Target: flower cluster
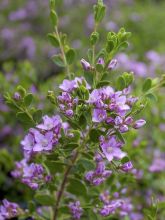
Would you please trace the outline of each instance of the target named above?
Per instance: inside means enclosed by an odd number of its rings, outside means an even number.
[[[59,87],[62,91],[61,95],[58,96],[59,107],[62,112],[68,117],[72,117],[74,115],[74,111],[79,100],[77,95],[76,92],[76,91],[80,86],[81,85],[85,86],[86,89],[90,89],[91,88],[89,84],[87,83],[83,77],[78,78],[77,76],[74,80],[67,80],[65,79]]]
[[[70,202],[69,204],[69,208],[71,213],[73,217],[73,219],[78,220],[80,219],[83,213],[83,209],[81,208],[80,203],[81,202],[78,201],[74,202]]]
[[[19,215],[19,214],[21,210],[18,205],[18,204],[10,202],[6,199],[5,199],[2,201],[2,205],[0,205],[0,220],[4,220],[13,218]]]
[[[130,199],[126,198],[120,198],[120,194],[117,192],[113,194],[113,199],[111,198],[110,200],[110,196],[108,191],[106,191],[100,195],[100,199],[103,203],[103,207],[101,208],[99,212],[101,216],[108,216],[112,214],[115,214],[116,211],[118,211],[120,216],[122,217],[127,215],[132,212],[133,207],[131,203]]]
[[[110,175],[111,177],[112,171],[110,170],[106,170],[105,166],[105,162],[104,162],[102,157],[101,155],[97,153],[95,156],[96,167],[94,171],[90,171],[86,173],[85,178],[88,182],[91,182],[89,183],[96,186],[99,185],[105,181]]]
[[[11,173],[14,178],[18,178],[21,179],[21,182],[27,185],[34,190],[38,189],[43,183],[48,182],[51,180],[51,176],[45,174],[45,171],[42,165],[40,164],[33,163],[29,164],[27,164],[27,162],[24,158],[22,161],[18,162],[16,162],[16,166],[15,170]]]
[[[127,116],[128,111],[130,111],[132,106],[138,99],[135,97],[127,97],[127,95],[128,91],[125,90],[121,91],[117,91],[115,92],[113,88],[109,86],[98,89],[94,89],[91,93],[88,102],[94,106],[93,112],[92,121],[98,123],[104,122],[112,126],[116,129],[123,133],[128,131],[130,126],[136,129],[140,128],[141,127],[145,124],[145,120],[141,119],[134,122],[133,118],[131,116]]]
[[[62,126],[62,122],[60,117],[57,115],[58,116],[48,117],[47,115],[43,117],[43,123],[36,126],[36,128],[32,128],[30,129],[28,134],[25,137],[23,141],[21,141],[23,148],[25,158],[29,159],[35,154],[41,152],[48,152],[52,151],[55,145],[57,145],[58,141],[60,137],[60,131]]]

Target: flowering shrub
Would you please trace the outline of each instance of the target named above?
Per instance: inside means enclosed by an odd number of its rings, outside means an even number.
[[[140,114],[150,100],[155,97],[153,91],[165,85],[165,79],[164,75],[159,79],[146,79],[140,89],[134,93],[134,72],[125,72],[121,74],[114,74],[117,62],[114,58],[118,51],[125,49],[128,45],[128,39],[131,34],[122,27],[117,33],[109,31],[103,45],[99,44],[101,36],[98,30],[99,25],[105,16],[106,8],[102,0],[98,0],[98,2],[94,7],[94,30],[89,37],[90,47],[87,53],[87,58],[82,58],[80,62],[81,68],[80,73],[75,73],[71,66],[76,60],[76,51],[69,45],[65,34],[59,32],[58,22],[58,16],[55,10],[55,0],[50,0],[50,18],[54,31],[48,34],[48,38],[53,46],[59,49],[59,53],[52,56],[53,62],[58,66],[65,69],[67,77],[59,85],[58,93],[51,90],[46,95],[55,113],[51,114],[49,112],[43,115],[44,110],[32,105],[36,95],[29,92],[22,86],[18,86],[14,93],[6,92],[5,97],[6,103],[15,111],[17,119],[24,125],[26,132],[20,143],[23,157],[20,161],[15,162],[15,169],[10,173],[16,180],[24,184],[33,191],[33,200],[28,202],[23,206],[4,199],[0,208],[0,219],[10,219],[16,217],[20,219],[49,219],[53,220],[76,219],[123,219],[140,220],[145,218],[155,220],[157,215],[158,205],[149,199],[148,203],[144,205],[145,209],[141,212],[143,208],[136,198],[140,197],[142,192],[137,188],[138,180],[142,179],[143,171],[134,166],[134,161],[136,150],[132,153],[131,147],[127,145],[131,138],[131,145],[135,145],[133,136],[137,130],[143,127],[147,123]],[[150,168],[150,172],[159,171],[157,167],[160,162],[155,158]]]

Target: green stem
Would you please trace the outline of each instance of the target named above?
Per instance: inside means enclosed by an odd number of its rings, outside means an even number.
[[[32,116],[29,112],[27,108],[22,108],[18,106],[14,101],[13,103],[17,109],[21,111],[22,112],[26,113],[27,115],[31,120],[34,124],[35,126],[36,124],[36,122],[34,121]]]
[[[62,183],[60,187],[60,189],[57,196],[57,201],[55,205],[54,211],[53,220],[57,220],[58,215],[58,211],[61,198],[65,189],[66,184],[68,179],[68,177],[73,166],[75,162],[78,157],[79,153],[77,150],[76,152],[72,159],[71,163],[72,164],[68,166],[64,174],[64,177]]]
[[[55,32],[59,42],[61,52],[63,60],[66,70],[67,75],[70,80],[71,78],[71,77],[69,69],[69,65],[68,65],[64,50],[63,44],[62,44],[60,36],[57,25],[55,28]]]
[[[80,153],[80,152],[79,148],[83,148],[81,147],[85,146],[85,145],[88,140],[90,130],[91,132],[91,127],[88,131],[88,132],[82,143],[76,151],[71,160],[71,162],[68,166],[64,174],[64,177],[59,190],[57,197],[56,203],[54,208],[54,212],[53,219],[51,220],[57,220],[58,216],[58,211],[61,199],[65,189],[65,187],[67,183],[68,177],[72,168],[74,165]]]

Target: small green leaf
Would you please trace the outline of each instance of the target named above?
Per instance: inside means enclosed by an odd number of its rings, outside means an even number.
[[[93,77],[94,77],[93,73],[88,71],[84,71],[84,76],[87,82],[91,85],[93,84]]]
[[[101,22],[105,15],[106,9],[105,4],[104,6],[103,2],[99,1],[97,5],[94,5],[94,15],[95,21],[96,23]]]
[[[50,4],[50,8],[53,9],[55,8],[55,0],[49,0]]]
[[[158,100],[156,96],[152,93],[148,93],[147,95],[146,93],[146,97],[150,100],[156,102]]]
[[[126,88],[126,84],[125,80],[123,76],[119,76],[117,80],[117,89],[122,90],[125,88]]]
[[[102,72],[104,68],[104,66],[100,64],[96,64],[96,69],[98,72]]]
[[[51,206],[55,204],[55,200],[53,196],[51,195],[49,195],[45,193],[39,192],[41,193],[37,193],[34,198],[35,198],[36,201],[42,205],[49,206]]]
[[[36,207],[34,202],[33,201],[29,201],[28,204],[28,209],[30,213],[33,213],[35,211]]]
[[[144,83],[142,89],[143,92],[147,92],[152,86],[152,80],[149,78],[147,78]]]
[[[66,54],[67,63],[70,64],[72,64],[74,62],[76,55],[75,50],[71,48],[71,49],[68,50]]]
[[[134,77],[133,73],[128,73],[126,72],[122,74],[122,76],[124,79],[126,86],[127,87],[133,82],[134,78]]]
[[[16,116],[18,119],[20,121],[26,124],[28,124],[32,122],[31,118],[25,113],[23,112],[18,112],[16,115]]]
[[[24,102],[27,107],[31,105],[29,104],[31,104],[33,99],[33,95],[30,93],[28,94],[24,97]]]
[[[26,89],[24,88],[20,85],[18,87],[17,85],[17,90],[20,94],[22,98],[23,97],[26,95]]]
[[[42,117],[42,110],[39,109],[37,110],[33,113],[33,119],[37,122],[39,123],[41,121]]]
[[[53,174],[58,173],[62,173],[63,171],[63,167],[64,169],[65,164],[59,161],[46,160],[45,162],[44,162],[47,167],[48,167],[49,171]]]
[[[109,54],[113,49],[114,47],[114,43],[111,39],[110,41],[108,41],[106,46],[106,50]]]
[[[56,34],[51,34],[50,32],[47,36],[51,44],[55,47],[59,47],[59,42],[56,36],[54,35]]]
[[[60,67],[65,67],[65,64],[62,57],[60,56],[62,55],[56,55],[52,56],[52,59],[55,64]]]
[[[92,49],[88,49],[87,54],[88,59],[90,63],[92,63],[93,53]]]
[[[64,148],[65,149],[71,151],[78,147],[79,145],[76,143],[69,143],[65,145]]]
[[[82,114],[79,119],[79,125],[84,129],[85,129],[87,125],[87,121],[86,117]]]
[[[101,81],[95,86],[98,88],[105,86],[108,86],[110,83],[110,81],[106,80],[102,81]]]
[[[75,142],[78,142],[81,136],[80,131],[76,130],[70,130],[70,133],[73,134],[73,137],[71,137],[71,140]]]
[[[50,13],[50,17],[52,24],[54,27],[57,26],[58,18],[56,12],[52,9]]]
[[[101,78],[101,81],[108,81],[109,77],[109,73],[107,72],[103,73],[103,74]]]
[[[97,32],[93,32],[90,37],[90,41],[91,45],[95,45],[99,39],[99,33]]]
[[[77,163],[78,165],[81,164],[83,166],[85,171],[88,171],[94,169],[95,167],[94,162],[93,164],[90,160],[84,159],[79,159]]]
[[[119,139],[122,143],[125,143],[125,141],[121,133],[116,129],[115,132],[116,130],[116,134]]]
[[[119,49],[124,50],[129,46],[128,42],[125,41],[121,43],[118,47]]]
[[[89,132],[90,140],[93,142],[98,142],[99,141],[99,137],[103,134],[103,132],[97,129],[91,129],[90,134]]]
[[[74,178],[69,178],[69,184],[67,188],[67,191],[75,195],[82,196],[83,198],[86,194],[87,196],[87,190],[85,185],[81,180]]]
[[[125,156],[125,157],[121,159],[121,163],[124,164],[130,161],[130,158],[127,156]]]

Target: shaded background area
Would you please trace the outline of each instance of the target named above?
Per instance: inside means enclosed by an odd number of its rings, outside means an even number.
[[[6,91],[14,92],[16,86],[20,84],[30,91],[36,94],[35,105],[39,106],[46,114],[55,112],[46,99],[47,90],[56,90],[57,85],[65,76],[63,69],[58,68],[51,60],[51,55],[59,51],[51,46],[47,38],[47,34],[53,30],[49,21],[49,5],[48,0],[1,0],[0,3],[0,109],[0,199],[7,197],[15,201],[31,199],[33,193],[25,186],[21,184],[15,183],[11,177],[10,172],[14,166],[14,161],[21,159],[20,142],[26,131],[16,119],[4,102],[3,95]],[[104,0],[107,7],[107,14],[99,29],[101,33],[101,39],[102,43],[106,37],[106,31],[117,31],[124,26],[126,30],[132,32],[129,47],[125,53],[121,52],[116,57],[118,60],[117,72],[129,71],[133,71],[135,75],[135,94],[141,87],[144,78],[161,76],[165,71],[165,1],[161,0]],[[164,201],[165,189],[165,177],[163,172],[165,169],[165,150],[164,141],[165,125],[164,90],[162,89],[157,95],[157,102],[151,102],[142,116],[148,121],[147,127],[143,129],[140,135],[133,133],[128,142],[127,150],[129,151],[139,173],[138,181],[136,187],[139,199],[146,207],[146,200],[151,196]],[[77,51],[77,61],[82,58],[87,58],[87,50],[90,46],[89,41],[89,35],[93,30],[93,24],[92,9],[94,0],[57,0],[57,9],[60,19],[60,30],[68,35],[68,39],[70,43]],[[78,62],[73,66],[73,70],[81,74],[80,63]],[[165,219],[165,211],[161,210],[160,215],[160,220]]]

